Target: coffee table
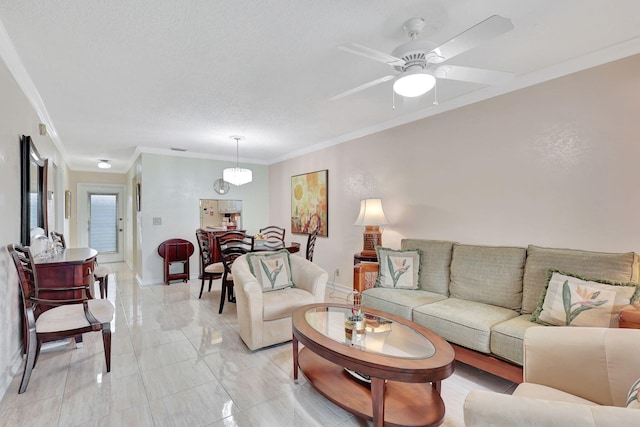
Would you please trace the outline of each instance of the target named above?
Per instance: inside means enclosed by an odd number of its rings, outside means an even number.
[[[347,316],[351,314],[351,305],[323,303],[303,306],[295,310],[292,317],[294,380],[298,379],[299,367],[311,385],[326,398],[346,410],[360,417],[372,420],[375,427],[390,426],[438,426],[444,419],[445,407],[440,395],[441,381],[454,372],[454,350],[444,339],[428,329],[406,319],[376,310],[364,308],[366,327],[364,336],[353,335],[351,340],[346,338],[344,323]],[[299,351],[299,343],[305,347]],[[370,378],[370,385],[365,379]]]

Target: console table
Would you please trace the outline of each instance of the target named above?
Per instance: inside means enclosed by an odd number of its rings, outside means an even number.
[[[40,288],[81,287],[90,284],[90,276],[94,270],[95,262],[98,253],[95,249],[89,248],[66,248],[61,251],[46,257],[38,256],[34,257],[35,265],[38,277],[38,284]],[[40,294],[40,298],[51,299],[82,298],[82,290],[77,291],[61,292],[44,292]]]

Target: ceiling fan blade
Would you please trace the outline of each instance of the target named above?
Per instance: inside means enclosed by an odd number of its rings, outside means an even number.
[[[337,100],[368,88],[387,81],[391,80],[396,76],[392,75],[387,75],[357,87],[341,93],[330,98],[331,101]]]
[[[440,63],[473,48],[482,43],[498,36],[512,30],[514,27],[510,19],[498,15],[494,15],[479,23],[454,37],[427,53],[427,60],[432,63]]]
[[[513,77],[513,73],[469,67],[452,65],[443,65],[434,70],[435,77],[445,79],[462,81],[482,84],[487,85],[500,85],[505,83]]]
[[[341,45],[337,46],[337,48],[346,52],[358,55],[380,62],[393,66],[401,66],[405,65],[405,61],[401,59],[373,49],[354,43],[348,43]]]

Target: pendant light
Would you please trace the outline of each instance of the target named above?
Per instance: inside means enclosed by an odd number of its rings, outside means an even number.
[[[237,158],[236,167],[231,168],[227,168],[223,170],[223,180],[232,184],[238,186],[248,183],[252,181],[252,171],[249,169],[239,167],[239,141],[245,139],[244,137],[235,135],[237,136],[231,136],[230,139],[234,139],[236,141],[237,151]]]

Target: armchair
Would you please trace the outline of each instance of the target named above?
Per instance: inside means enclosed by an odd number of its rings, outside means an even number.
[[[243,255],[235,260],[232,266],[232,273],[234,281],[239,329],[240,336],[250,350],[254,350],[264,347],[292,340],[292,330],[291,315],[296,308],[308,304],[323,302],[325,297],[325,290],[328,277],[327,272],[311,262],[299,256],[291,256],[290,261],[292,278],[295,287],[263,293],[261,284],[252,274],[247,259],[247,255]]]
[[[527,329],[524,340],[524,382],[518,386],[512,395],[476,390],[469,392],[464,405],[464,419],[467,427],[508,425],[527,426],[607,426],[640,425],[640,410],[625,407],[629,389],[640,376],[640,363],[637,358],[640,353],[640,334],[632,329],[573,327],[537,327]]]

